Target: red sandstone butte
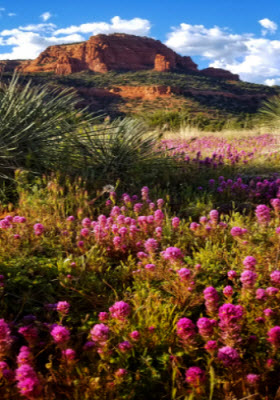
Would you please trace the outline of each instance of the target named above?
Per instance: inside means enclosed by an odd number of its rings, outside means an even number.
[[[164,72],[177,70],[190,71],[197,71],[197,65],[192,61],[190,57],[184,57],[177,54],[159,41],[151,38],[117,33],[116,34],[106,35],[102,34],[93,36],[87,41],[80,43],[50,46],[35,59],[17,68],[23,72],[53,72],[57,74],[68,74],[85,70],[89,70],[101,73],[105,73],[111,70],[122,71],[154,70]]]

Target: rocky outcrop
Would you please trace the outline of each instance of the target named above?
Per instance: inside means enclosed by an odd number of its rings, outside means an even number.
[[[199,72],[202,74],[206,76],[207,76],[220,79],[233,80],[238,81],[240,80],[239,75],[231,73],[231,72],[226,70],[217,68],[209,67],[210,68],[203,69]]]
[[[179,88],[175,88],[168,86],[162,86],[115,86],[111,88],[107,89],[97,88],[78,88],[77,90],[79,94],[86,96],[120,98],[129,99],[138,98],[144,100],[154,100],[157,98],[167,98],[182,92]]]
[[[159,41],[150,38],[124,34],[118,34],[104,35],[100,34],[92,37],[87,41],[81,43],[50,46],[34,60],[19,68],[23,72],[54,72],[58,74],[67,74],[87,70],[101,73],[105,73],[111,70],[122,71],[131,71],[155,69],[157,71],[192,70],[197,72],[197,65],[188,57],[183,57],[177,54]]]
[[[172,68],[171,65],[170,61],[165,56],[161,54],[157,54],[155,58],[154,65],[154,70],[160,72],[166,72],[171,71]]]
[[[12,72],[20,66],[23,66],[29,64],[30,61],[28,60],[2,60],[4,61],[0,61],[0,73],[7,72]]]
[[[163,98],[172,96],[174,94],[179,94],[181,91],[177,88],[173,88],[169,86],[120,86],[112,88],[108,91],[123,98],[140,98],[144,100],[153,100],[157,98]]]

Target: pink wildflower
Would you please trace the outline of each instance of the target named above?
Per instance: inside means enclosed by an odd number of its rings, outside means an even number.
[[[235,365],[239,362],[240,358],[238,352],[233,348],[229,346],[227,346],[220,348],[218,351],[218,358],[226,367],[230,367]]]
[[[189,319],[187,318],[181,318],[177,323],[177,334],[181,339],[185,341],[191,339],[195,336],[196,332],[194,323]]]
[[[265,205],[258,205],[256,208],[255,213],[259,223],[261,224],[265,224],[269,223],[270,219],[270,209]]]
[[[42,224],[38,223],[33,226],[35,235],[38,236],[42,235],[45,230],[44,226]]]
[[[60,311],[60,313],[65,315],[68,314],[70,306],[70,304],[66,301],[59,301],[57,304],[56,308],[59,313]]]
[[[188,383],[192,386],[196,388],[202,385],[206,379],[205,372],[201,369],[198,367],[193,366],[195,367],[191,367],[185,372],[186,382]]]
[[[117,302],[111,307],[109,309],[110,312],[112,317],[119,320],[125,320],[128,315],[129,315],[131,310],[129,305],[123,301],[118,301],[120,302]]]
[[[188,281],[191,277],[191,271],[189,269],[185,268],[181,268],[181,269],[177,271],[177,272],[180,277],[181,281]]]
[[[132,347],[131,343],[129,341],[125,341],[120,343],[119,342],[118,347],[121,352],[125,352],[129,351]]]
[[[255,258],[251,256],[247,256],[243,261],[243,265],[245,266],[245,270],[246,269],[253,271],[256,269],[254,268],[257,262]]]
[[[70,338],[70,333],[68,329],[63,326],[56,325],[51,331],[51,335],[56,343],[58,344],[62,344],[67,342]]]
[[[275,348],[279,348],[280,346],[280,326],[276,326],[272,328],[268,331],[268,340]]]

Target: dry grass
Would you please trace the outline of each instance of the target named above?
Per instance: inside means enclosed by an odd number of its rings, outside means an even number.
[[[194,138],[213,136],[223,137],[227,139],[234,139],[243,137],[254,136],[262,134],[269,133],[280,136],[280,131],[275,131],[268,127],[262,127],[262,126],[252,129],[248,130],[244,129],[242,130],[224,129],[226,130],[212,132],[202,131],[197,128],[188,126],[183,126],[177,131],[168,131],[164,132],[163,137],[165,139],[177,139],[188,140]]]

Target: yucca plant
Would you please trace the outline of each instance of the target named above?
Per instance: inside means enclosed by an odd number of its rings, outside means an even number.
[[[0,177],[11,177],[15,168],[26,168],[36,172],[40,172],[64,168],[66,163],[71,164],[70,155],[67,149],[72,147],[70,143],[73,139],[78,128],[86,126],[92,121],[92,117],[83,110],[79,110],[75,108],[79,100],[73,89],[62,90],[56,87],[45,86],[33,86],[31,81],[25,84],[21,83],[19,74],[15,73],[8,83],[0,82]]]
[[[75,144],[78,154],[79,162],[84,161],[87,173],[96,176],[103,176],[105,180],[109,178],[125,178],[127,174],[131,174],[135,169],[145,165],[151,168],[161,163],[167,159],[158,148],[159,139],[161,135],[159,133],[149,132],[148,128],[142,121],[128,118],[114,120],[109,126],[103,126],[99,129],[92,131],[85,130],[79,137],[79,143]]]
[[[279,129],[280,127],[280,96],[274,96],[269,99],[263,102],[258,114],[261,125],[274,129]]]

